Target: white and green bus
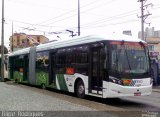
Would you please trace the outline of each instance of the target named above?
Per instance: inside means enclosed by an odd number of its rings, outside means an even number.
[[[78,97],[82,98],[86,95],[88,95],[105,98],[111,98],[125,96],[133,96],[150,95],[152,91],[152,80],[150,76],[150,66],[147,45],[144,41],[139,39],[133,38],[129,36],[119,36],[117,35],[109,36],[87,35],[89,36],[78,37],[66,40],[62,40],[48,43],[29,48],[24,49],[14,52],[9,55],[9,78],[17,82],[30,84],[42,86],[43,88],[48,87],[56,89],[75,93]]]

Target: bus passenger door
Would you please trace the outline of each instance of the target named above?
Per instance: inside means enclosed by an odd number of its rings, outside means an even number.
[[[96,48],[91,48],[90,51],[90,64],[89,68],[90,66],[89,70],[90,68],[89,73],[90,71],[89,76],[89,87],[90,91],[88,92],[93,93],[100,95],[102,95],[102,79],[103,81],[101,73],[100,69],[101,71],[100,64],[100,57],[101,59],[100,55],[101,57],[100,51],[101,53],[101,47],[94,47]]]
[[[29,60],[28,55],[25,55],[23,59],[24,63],[23,64],[23,79],[24,81],[28,81],[28,77],[29,67]]]
[[[49,59],[50,57],[49,62],[50,66],[49,67],[49,85],[55,85],[56,87],[56,78],[55,73],[56,67],[55,69],[56,65],[56,54],[57,53],[53,52],[51,54],[50,52]]]

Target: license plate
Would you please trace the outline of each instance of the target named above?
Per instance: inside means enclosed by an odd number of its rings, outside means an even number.
[[[133,96],[141,96],[141,92],[137,92],[133,94],[135,95]]]

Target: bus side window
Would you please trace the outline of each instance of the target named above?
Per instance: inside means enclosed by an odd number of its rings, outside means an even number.
[[[88,53],[86,52],[79,52],[81,53],[77,53],[76,59],[77,57],[76,66],[76,72],[86,75],[88,74]]]
[[[73,55],[70,53],[66,55],[66,67],[74,67],[72,65],[73,59]]]
[[[56,73],[63,74],[65,73],[66,61],[66,54],[64,53],[59,53],[61,54],[57,54],[56,57]]]

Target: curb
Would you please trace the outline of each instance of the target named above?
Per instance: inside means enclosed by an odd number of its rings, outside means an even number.
[[[160,94],[160,89],[152,89],[153,92],[159,92]]]

